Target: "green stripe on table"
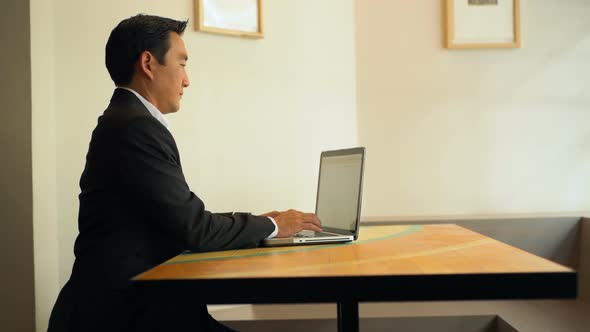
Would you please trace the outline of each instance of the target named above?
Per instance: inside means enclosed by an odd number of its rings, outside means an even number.
[[[273,251],[246,254],[235,256],[230,256],[216,257],[191,259],[179,261],[169,261],[162,264],[166,265],[171,264],[177,264],[194,263],[229,259],[246,258],[265,256],[278,255],[288,253],[302,252],[320,250],[330,248],[360,244],[375,242],[405,236],[420,231],[422,227],[421,225],[412,225],[406,230],[402,232],[371,239],[363,240],[341,244],[320,245],[302,248],[295,247],[290,250],[284,250],[279,252]],[[185,255],[191,255],[195,253],[188,253]]]

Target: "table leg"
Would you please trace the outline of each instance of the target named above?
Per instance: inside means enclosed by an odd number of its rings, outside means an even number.
[[[359,319],[358,302],[354,301],[343,301],[337,303],[337,314],[338,332],[359,332]]]

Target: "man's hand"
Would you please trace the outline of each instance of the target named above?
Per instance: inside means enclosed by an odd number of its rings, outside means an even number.
[[[321,232],[322,230],[320,221],[314,213],[305,213],[291,209],[287,211],[282,212],[275,216],[270,216],[276,221],[278,228],[278,232],[276,237],[289,237],[303,230],[311,230]]]
[[[273,219],[277,217],[281,212],[274,210],[273,211],[260,215],[262,216],[269,217],[273,218]]]

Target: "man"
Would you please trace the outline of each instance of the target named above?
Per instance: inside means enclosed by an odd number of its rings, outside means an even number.
[[[49,332],[74,331],[223,331],[230,330],[209,317],[205,305],[199,302],[198,294],[178,294],[134,289],[129,281],[134,276],[186,250],[207,251],[254,247],[264,238],[289,236],[304,229],[322,231],[316,215],[291,210],[281,213],[274,211],[260,217],[245,213],[215,214],[206,210],[203,202],[189,189],[184,177],[176,144],[168,129],[165,114],[177,112],[184,89],[190,85],[185,68],[188,59],[187,50],[181,37],[187,23],[154,16],[138,15],[123,21],[112,31],[106,46],[106,66],[116,88],[109,104],[93,132],[80,185],[79,233],[74,248],[76,258],[70,279],[62,290],[54,307],[49,324]]]

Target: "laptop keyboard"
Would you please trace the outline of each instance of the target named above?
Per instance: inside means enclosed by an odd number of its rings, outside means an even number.
[[[338,236],[342,234],[331,233],[323,232],[306,231],[302,231],[302,232],[297,233],[293,236],[296,237],[304,237],[308,238],[315,237],[327,237]]]

